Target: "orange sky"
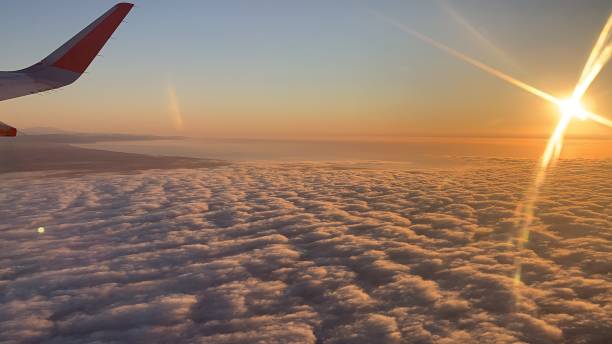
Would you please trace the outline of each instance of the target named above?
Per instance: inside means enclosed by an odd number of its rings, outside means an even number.
[[[547,136],[559,118],[555,106],[495,78],[404,33],[353,2],[316,1],[296,6],[272,0],[256,5],[246,1],[229,1],[222,5],[189,0],[179,7],[167,2],[151,2],[139,6],[87,74],[74,85],[54,93],[0,102],[0,120],[20,128],[47,126],[85,132],[117,132],[217,137],[288,138],[361,138],[400,139],[404,136]],[[549,1],[514,3],[499,0],[465,2],[451,6],[441,1],[429,3],[367,2],[367,6],[455,48],[557,96],[570,95],[593,44],[610,11],[608,1]],[[26,0],[2,15],[11,29],[0,36],[7,47],[6,69],[22,67],[45,55],[103,11],[111,2],[88,4],[64,0],[57,5],[66,7],[61,12]],[[612,72],[605,68],[586,95],[584,103],[593,111],[612,117]],[[590,122],[571,124],[568,135],[607,137],[611,131]],[[27,10],[31,23],[10,19],[24,15]]]

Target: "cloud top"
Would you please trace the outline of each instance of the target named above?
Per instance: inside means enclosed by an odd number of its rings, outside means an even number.
[[[95,174],[64,178],[34,178],[28,174],[17,174],[3,180],[0,210],[0,337],[0,341],[64,343],[120,341],[230,343],[437,343],[472,342],[509,343],[604,342],[612,333],[610,245],[612,191],[608,186],[612,161],[571,160],[562,162],[545,188],[528,246],[518,253],[511,241],[516,234],[515,211],[530,180],[532,164],[519,160],[480,162],[477,168],[456,170],[391,168],[365,169],[319,163],[281,164],[238,164],[212,169],[153,171],[146,174]],[[521,262],[521,280],[516,279],[517,262]],[[36,233],[39,226],[46,226],[45,234]]]

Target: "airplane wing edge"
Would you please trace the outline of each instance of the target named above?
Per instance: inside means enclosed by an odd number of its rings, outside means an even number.
[[[42,92],[66,86],[77,80],[86,70],[134,6],[132,3],[121,2],[114,6],[41,61],[27,68],[10,72],[0,72],[0,101]],[[0,121],[0,136],[16,136],[18,130]]]

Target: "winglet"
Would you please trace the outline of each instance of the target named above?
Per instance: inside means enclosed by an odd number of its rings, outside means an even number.
[[[2,122],[0,122],[0,137],[14,137],[17,135],[17,131],[16,128],[14,128]]]
[[[59,48],[42,61],[41,60],[40,65],[47,66],[52,66],[80,74],[84,72],[120,24],[130,11],[134,5],[130,3],[119,3],[113,7]]]

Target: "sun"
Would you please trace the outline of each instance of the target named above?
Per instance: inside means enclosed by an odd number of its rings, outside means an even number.
[[[583,106],[580,99],[573,97],[560,101],[558,105],[562,114],[565,116],[569,116],[583,120],[586,120],[588,117],[588,112]]]

